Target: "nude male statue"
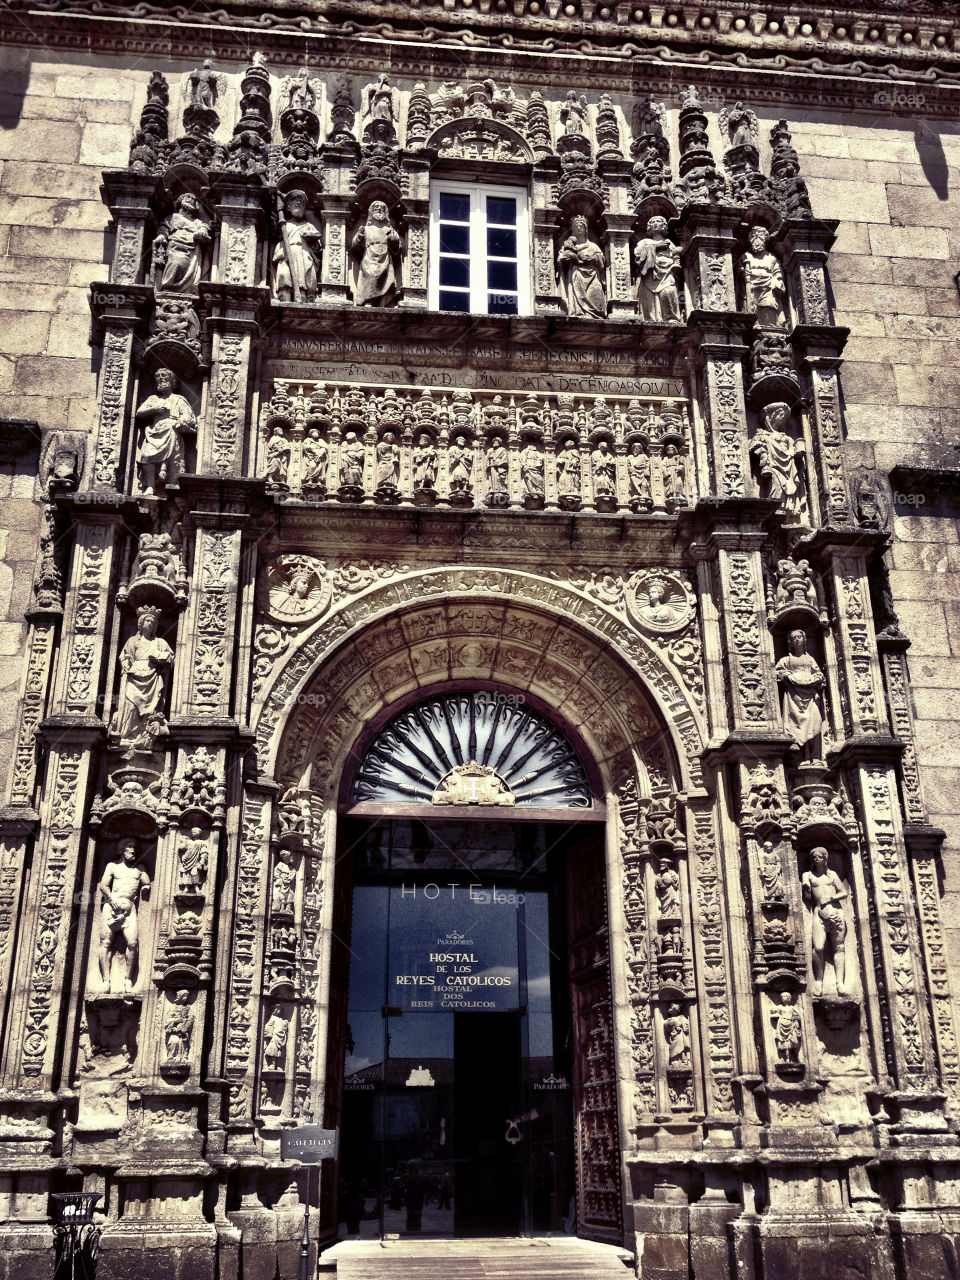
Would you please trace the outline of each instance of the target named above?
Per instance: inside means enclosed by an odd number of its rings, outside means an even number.
[[[99,964],[105,991],[111,992],[111,973],[113,956],[116,951],[123,952],[125,963],[125,991],[131,991],[133,974],[138,954],[138,904],[141,893],[151,885],[146,873],[138,864],[139,854],[134,840],[126,840],[121,844],[120,859],[107,863],[98,887],[101,897],[101,914]]]

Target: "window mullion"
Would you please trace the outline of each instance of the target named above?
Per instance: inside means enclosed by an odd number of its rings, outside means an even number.
[[[485,230],[486,220],[485,193],[481,190],[476,190],[471,193],[471,230],[470,255],[471,311],[485,314],[487,309],[486,302],[486,242]]]

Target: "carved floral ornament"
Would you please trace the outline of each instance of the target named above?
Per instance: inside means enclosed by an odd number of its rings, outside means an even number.
[[[276,771],[281,748],[283,779],[290,784],[300,779],[317,751],[332,764],[355,737],[358,722],[375,714],[416,680],[424,687],[454,678],[497,679],[517,690],[530,689],[555,707],[565,703],[572,722],[582,725],[599,758],[611,760],[645,738],[669,742],[678,756],[685,785],[701,786],[702,719],[680,673],[652,641],[607,607],[568,586],[512,570],[463,568],[399,575],[392,581],[379,580],[335,609],[307,633],[266,681],[254,717],[260,768]]]

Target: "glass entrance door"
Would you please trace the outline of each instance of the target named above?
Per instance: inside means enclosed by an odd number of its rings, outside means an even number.
[[[566,968],[563,862],[547,852],[546,829],[516,824],[426,824],[392,821],[371,826],[356,842],[340,1169],[340,1227],[353,1237],[509,1235],[572,1231],[575,1227],[569,990]]]

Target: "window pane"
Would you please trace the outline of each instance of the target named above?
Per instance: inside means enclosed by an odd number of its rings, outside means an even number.
[[[514,258],[516,257],[516,234],[514,230],[487,228],[487,253],[492,256]]]
[[[469,260],[465,258],[455,258],[441,257],[439,267],[439,282],[442,287],[447,286],[457,288],[469,288]]]
[[[487,213],[487,222],[491,224],[504,224],[508,226],[515,226],[517,215],[517,199],[489,196],[486,203]]]
[[[469,254],[469,227],[465,226],[446,224],[440,224],[440,251],[462,254]]]
[[[517,291],[517,262],[501,261],[489,261],[487,272],[487,284],[489,289]]]
[[[441,290],[439,296],[439,309],[445,311],[469,311],[469,293],[450,290]]]
[[[493,293],[488,293],[488,314],[518,314],[518,301],[516,295]]]
[[[446,193],[441,193],[439,199],[440,215],[442,219],[468,222],[470,211],[470,198],[468,194]]]

